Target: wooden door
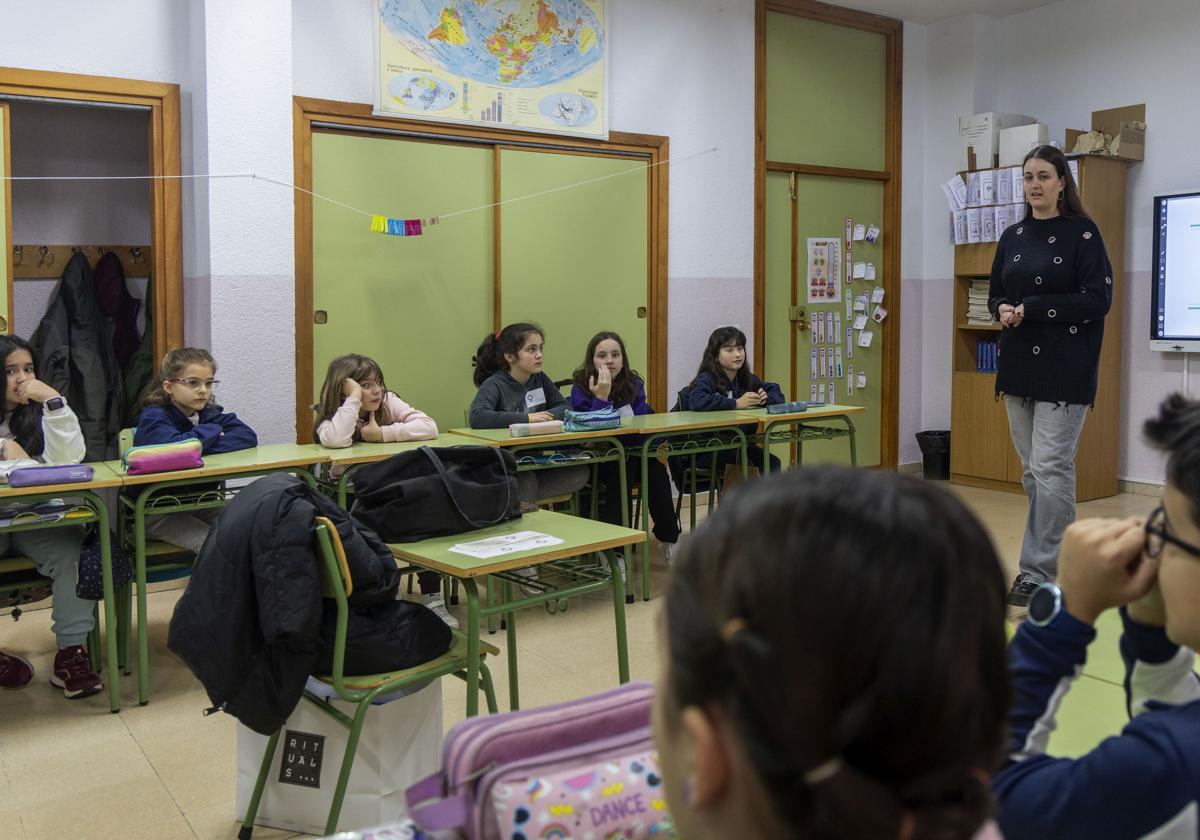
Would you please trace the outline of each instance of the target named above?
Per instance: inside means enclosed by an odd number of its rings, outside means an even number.
[[[0,273],[0,333],[11,334],[12,314],[13,282],[12,228],[11,219],[11,168],[9,107],[7,103],[0,102],[0,174],[4,175],[3,186],[3,193],[0,197],[0,246],[2,254]]]
[[[490,208],[429,227],[421,237],[394,237],[371,232],[367,218],[325,201],[313,202],[313,298],[311,402],[316,402],[330,359],[346,353],[364,353],[379,362],[389,388],[436,420],[441,430],[460,426],[475,391],[470,360],[481,339],[493,329],[493,216]],[[313,190],[357,207],[377,208],[401,219],[488,205],[493,202],[493,149],[381,137],[316,132],[313,136]]]
[[[649,261],[647,160],[502,148],[500,154],[500,195],[504,202],[500,223],[500,324],[531,320],[546,329],[545,373],[555,380],[567,379],[582,361],[588,340],[597,332],[611,329],[623,337],[630,365],[644,376],[649,394]]]

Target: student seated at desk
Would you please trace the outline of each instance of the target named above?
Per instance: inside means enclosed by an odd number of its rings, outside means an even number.
[[[716,329],[709,337],[695,378],[679,395],[679,401],[674,411],[727,411],[756,408],[786,401],[777,383],[765,382],[752,373],[747,359],[745,334],[737,327],[727,326]],[[683,473],[689,459],[675,457],[668,460],[676,485],[682,490]],[[724,470],[725,466],[736,462],[737,454],[734,450],[718,453],[717,464],[718,477]],[[752,465],[762,471],[764,454],[763,448],[752,444],[747,451]],[[781,464],[776,456],[770,455],[771,472],[780,472]],[[707,459],[697,458],[697,468],[707,467]]]
[[[1030,597],[1029,614],[1011,644],[1010,661],[1016,696],[1010,718],[1009,763],[998,773],[993,784],[1000,801],[1000,824],[1009,840],[1041,838],[1099,840],[1196,838],[1200,832],[1200,679],[1194,671],[1200,631],[1200,403],[1175,394],[1164,402],[1157,417],[1145,421],[1145,437],[1167,455],[1166,482],[1159,507],[1147,518],[1084,519],[1067,528],[1060,548],[1057,583],[1043,582]],[[1118,647],[1125,664],[1125,707],[1131,719],[1119,735],[1107,738],[1088,754],[1074,760],[1047,754],[1047,742],[1064,695],[1083,670],[1100,613],[1118,607],[1124,630]]]
[[[359,354],[348,354],[331,360],[320,394],[318,414],[313,433],[321,446],[333,449],[347,448],[358,442],[375,443],[428,440],[438,437],[437,424],[427,415],[404,402],[397,394],[387,388],[381,368],[373,359]],[[435,572],[425,571],[417,574],[423,602],[451,628],[459,627],[457,619],[447,611],[441,591],[441,577]]]
[[[563,419],[568,403],[552,380],[543,371],[544,332],[532,323],[516,323],[506,326],[501,332],[485,337],[472,360],[474,371],[473,378],[478,390],[470,408],[469,421],[471,428],[482,429],[507,428],[510,424]],[[587,482],[589,470],[580,466],[521,472],[517,475],[519,497],[525,503],[577,492]]]
[[[1008,692],[1004,623],[1006,585],[998,557],[985,530],[961,501],[932,483],[892,473],[821,467],[780,474],[736,488],[687,541],[670,573],[663,605],[661,670],[653,717],[666,798],[680,836],[695,840],[806,838],[849,840],[962,840],[995,838],[988,773],[1002,760]]]
[[[142,400],[143,409],[134,436],[134,446],[170,443],[195,438],[200,440],[204,456],[257,447],[257,434],[233,413],[226,413],[214,401],[216,362],[206,349],[182,348],[167,352],[161,361],[158,375],[148,386]],[[174,544],[198,553],[220,510],[210,509],[148,517],[146,527],[147,536]]]
[[[629,366],[624,343],[618,333],[606,331],[593,336],[586,348],[583,363],[575,372],[569,401],[573,409],[582,412],[613,408],[631,416],[653,414],[653,410],[647,403],[644,382],[638,373]],[[661,462],[652,458],[647,461],[649,486],[641,490],[653,522],[653,533],[662,545],[665,558],[670,563],[677,547],[680,534],[680,526],[675,515],[670,480]],[[619,465],[613,462],[600,464],[599,475],[607,490],[600,502],[599,513],[601,521],[617,524],[621,522],[621,504],[628,504],[628,500],[619,499]],[[633,477],[640,477],[640,457],[630,457],[627,468],[631,486]]]
[[[92,695],[102,690],[102,680],[91,668],[84,644],[94,625],[94,603],[76,596],[80,550],[87,528],[77,525],[0,534],[0,556],[24,556],[33,560],[39,573],[52,579],[52,629],[56,636],[58,649],[49,681],[70,699]],[[78,418],[57,391],[38,379],[32,347],[22,338],[0,334],[0,355],[4,360],[6,379],[4,407],[0,415],[0,460],[34,458],[49,464],[78,464],[85,458],[85,445]],[[26,660],[11,654],[0,653],[0,688],[21,688],[32,680],[33,668]]]

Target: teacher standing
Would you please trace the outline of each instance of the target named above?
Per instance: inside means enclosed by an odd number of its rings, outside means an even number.
[[[1002,326],[995,393],[1004,397],[1012,440],[1022,465],[1022,482],[1030,503],[1020,557],[1020,570],[1008,594],[1009,604],[1025,607],[1035,587],[1056,577],[1059,545],[1065,528],[1074,520],[1076,499],[1075,454],[1088,407],[1094,404],[1104,323],[1112,298],[1112,269],[1098,229],[1085,210],[1063,152],[1046,144],[1031,151],[1023,163],[1025,218],[1005,230],[998,244],[990,278],[989,309]]]

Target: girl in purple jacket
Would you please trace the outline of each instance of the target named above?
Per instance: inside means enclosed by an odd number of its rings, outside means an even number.
[[[654,413],[646,400],[644,382],[638,373],[628,366],[624,343],[618,333],[605,331],[597,334],[589,341],[582,364],[574,373],[569,403],[574,411],[588,411],[615,407],[624,417]],[[657,459],[649,459],[648,486],[641,489],[653,523],[653,534],[662,544],[663,553],[669,565],[678,544],[680,529],[674,510],[670,480],[664,467]],[[628,500],[619,500],[619,471],[614,461],[599,466],[600,480],[608,489],[600,501],[599,510],[601,521],[618,524],[621,518],[620,503],[628,504]],[[640,476],[640,458],[630,458],[626,467],[630,476]]]

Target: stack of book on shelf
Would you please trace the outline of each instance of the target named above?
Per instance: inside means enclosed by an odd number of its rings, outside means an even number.
[[[971,325],[989,325],[993,323],[993,319],[988,309],[988,297],[990,281],[986,279],[971,280],[968,295],[967,323]]]
[[[979,341],[977,345],[977,372],[982,372],[993,373],[997,372],[998,356],[998,342],[994,341]]]

